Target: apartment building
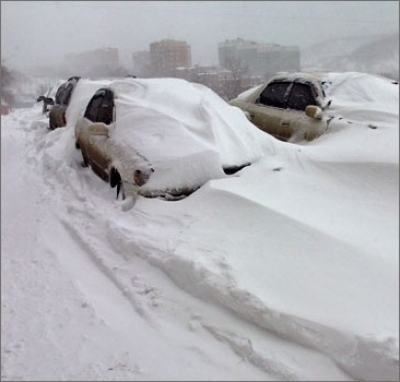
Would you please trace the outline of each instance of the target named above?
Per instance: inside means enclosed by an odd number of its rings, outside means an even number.
[[[250,41],[239,38],[235,40],[226,40],[218,44],[218,56],[220,69],[226,69],[237,72],[240,71],[246,76],[258,76],[267,79],[272,75],[278,72],[285,71],[300,71],[300,51],[298,46],[283,46],[276,44],[261,44],[254,41]]]
[[[137,51],[132,54],[132,73],[137,76],[143,78],[147,78],[152,76],[151,64],[150,57],[150,52],[148,51]]]
[[[119,56],[119,52],[117,48],[101,48],[96,50],[81,52],[83,53],[73,53],[65,55],[64,65],[71,73],[84,76],[106,75],[117,70],[120,66]]]
[[[154,42],[150,44],[150,61],[152,74],[158,76],[169,76],[171,72],[180,67],[189,67],[192,65],[191,60],[191,47],[184,41],[180,41],[169,39],[165,39],[158,42]]]

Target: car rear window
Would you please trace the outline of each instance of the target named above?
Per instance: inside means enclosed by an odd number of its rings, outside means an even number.
[[[102,122],[108,125],[112,122],[113,117],[114,97],[112,91],[109,89],[99,89],[93,97],[89,103],[85,112],[84,117],[94,122]]]

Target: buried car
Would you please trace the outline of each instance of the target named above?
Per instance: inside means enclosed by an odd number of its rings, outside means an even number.
[[[79,76],[75,76],[70,78],[59,86],[57,91],[55,97],[53,104],[51,102],[51,98],[44,98],[43,100],[44,104],[48,103],[52,106],[49,111],[49,129],[53,130],[57,128],[66,126],[67,123],[66,118],[66,111],[68,107],[72,94],[80,78]]]
[[[327,130],[330,119],[324,118],[323,112],[329,104],[326,100],[325,93],[321,83],[321,76],[317,73],[286,73],[272,77],[267,83],[240,94],[234,99],[229,102],[232,106],[236,106],[243,110],[247,118],[260,129],[283,141],[306,140],[313,140]]]
[[[301,73],[285,73],[274,76],[267,83],[245,91],[229,102],[243,111],[248,119],[261,130],[283,141],[296,142],[305,140],[310,141],[327,132],[332,132],[340,130],[351,124],[364,128],[377,129],[376,121],[381,115],[384,120],[387,115],[386,111],[381,109],[383,104],[374,92],[376,86],[386,95],[388,100],[393,99],[392,93],[398,91],[398,82],[381,76],[357,72],[323,72]]]
[[[65,80],[58,80],[58,82],[54,85],[49,88],[45,95],[42,95],[37,98],[37,102],[43,102],[42,107],[42,113],[48,116],[50,110],[54,104],[54,101],[56,93],[60,86],[64,83],[65,83]]]
[[[169,78],[147,79],[130,79],[111,81],[108,86],[100,88],[89,101],[83,117],[78,120],[75,126],[75,146],[81,150],[84,165],[89,165],[95,173],[117,190],[117,194],[136,196],[157,197],[168,199],[179,199],[190,194],[209,180],[228,177],[260,158],[262,154],[259,131],[250,124],[241,111],[232,108],[209,88],[180,79]]]

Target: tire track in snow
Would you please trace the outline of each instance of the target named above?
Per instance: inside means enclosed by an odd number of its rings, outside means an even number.
[[[114,285],[121,294],[121,295],[138,314],[152,324],[152,317],[147,313],[142,304],[136,297],[134,293],[130,290],[124,284],[116,275],[112,270],[109,265],[106,264],[104,260],[104,255],[100,255],[101,249],[96,246],[92,239],[87,240],[85,233],[90,238],[92,237],[87,232],[81,233],[79,229],[75,228],[75,225],[65,219],[61,218],[60,221],[63,226],[71,237],[79,246],[83,251],[87,258],[95,267],[98,270]],[[81,281],[82,283],[83,277]]]

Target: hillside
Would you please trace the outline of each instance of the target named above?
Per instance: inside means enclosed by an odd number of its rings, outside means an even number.
[[[399,34],[395,33],[389,35],[373,36],[368,36],[336,39],[312,45],[301,51],[301,63],[303,71],[315,70],[334,71],[357,71],[383,75],[396,79],[399,79]]]

